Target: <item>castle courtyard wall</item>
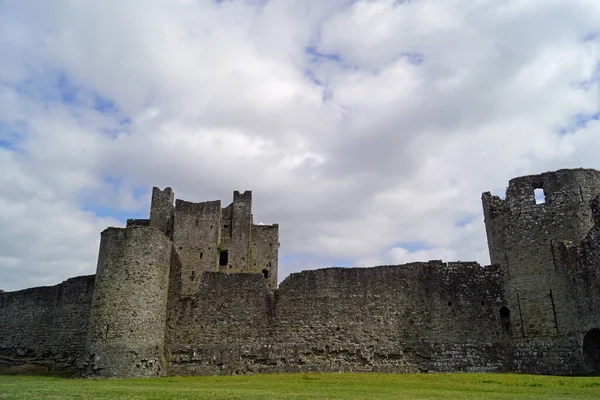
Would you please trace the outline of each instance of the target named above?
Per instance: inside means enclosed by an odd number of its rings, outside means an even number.
[[[72,278],[58,285],[47,287],[38,287],[12,292],[0,292],[0,365],[9,366],[27,364],[39,364],[55,370],[74,370],[84,351],[89,324],[89,318],[95,275]]]
[[[274,293],[268,290],[268,283],[260,274],[205,274],[199,295],[181,299],[170,313],[169,374],[219,374],[269,372],[327,371],[387,371],[391,372],[446,371],[503,371],[509,368],[506,355],[510,350],[502,330],[499,312],[503,299],[498,270],[492,267],[483,268],[476,263],[453,263],[430,262],[370,268],[333,268],[301,272],[288,277]]]
[[[200,290],[193,296],[186,296],[173,300],[173,296],[170,303],[166,343],[169,374],[181,375],[198,374],[225,374],[266,371],[268,363],[268,347],[273,331],[273,305],[274,297],[261,274],[239,274],[205,273],[202,278]]]

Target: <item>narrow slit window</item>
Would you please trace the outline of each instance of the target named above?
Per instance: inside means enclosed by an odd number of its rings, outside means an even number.
[[[228,263],[228,251],[226,250],[221,250],[221,251],[219,254],[219,266],[226,266]]]
[[[505,333],[509,333],[511,329],[511,325],[510,310],[506,307],[502,307],[500,310],[500,318],[503,332]]]

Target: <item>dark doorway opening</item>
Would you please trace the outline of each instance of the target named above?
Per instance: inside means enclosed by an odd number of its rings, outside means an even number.
[[[263,269],[262,272],[263,275],[265,279],[268,279],[269,277],[269,271],[267,269]]]
[[[507,307],[502,307],[500,310],[500,319],[503,333],[508,334],[511,330],[511,326],[510,311]]]
[[[228,251],[226,250],[221,250],[221,251],[219,254],[219,266],[226,266],[228,263]]]
[[[600,374],[600,329],[594,328],[589,331],[585,336],[583,342],[583,351],[584,359],[586,366],[587,373]]]

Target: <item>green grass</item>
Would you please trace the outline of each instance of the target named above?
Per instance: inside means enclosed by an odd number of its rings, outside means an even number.
[[[206,377],[175,377],[129,380],[83,380],[46,376],[0,375],[0,399],[217,399],[396,399],[581,399],[600,399],[600,377],[558,377],[506,374],[281,374],[269,375]]]

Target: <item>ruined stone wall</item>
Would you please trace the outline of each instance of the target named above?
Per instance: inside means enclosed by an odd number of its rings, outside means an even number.
[[[253,225],[251,233],[250,260],[250,265],[247,272],[258,273],[262,274],[267,281],[269,287],[273,290],[277,289],[278,279],[278,266],[279,236],[279,228],[277,223],[272,225]]]
[[[577,169],[522,177],[511,180],[504,200],[485,192],[482,198],[492,266],[482,267],[476,263],[435,261],[369,268],[330,268],[291,274],[277,289],[278,225],[252,225],[251,192],[234,192],[233,203],[222,210],[220,202],[191,203],[179,200],[174,207],[172,189],[153,189],[150,220],[128,220],[126,229],[112,228],[103,231],[93,297],[91,277],[75,278],[56,286],[0,294],[0,365],[34,362],[57,368],[73,368],[83,349],[86,331],[89,337],[80,365],[86,374],[108,377],[137,377],[170,374],[223,374],[257,372],[333,371],[509,371],[552,374],[600,372],[600,171]],[[545,203],[537,205],[533,195],[536,188],[544,189]]]
[[[178,254],[181,265],[181,274],[182,294],[195,294],[198,290],[200,278],[205,271],[216,272],[219,255],[219,247],[221,232],[221,201],[215,201],[196,203],[187,202],[177,199],[173,227],[173,245]]]
[[[298,369],[402,371],[499,370],[504,368],[501,355],[503,340],[498,308],[503,300],[498,269],[484,268],[475,263],[452,263],[430,262],[360,269],[333,268],[293,274],[282,283],[278,291],[276,340],[287,350],[287,362],[296,365]]]
[[[556,336],[554,337],[522,338],[518,337],[514,338],[511,370],[515,372],[533,374],[564,375],[578,374],[585,373],[583,366],[583,362],[581,350],[581,342],[573,336]]]
[[[89,315],[94,282],[94,275],[72,278],[60,284],[49,287],[39,287],[12,292],[0,292],[0,365],[40,364],[56,370],[74,370],[84,351],[88,329]]]
[[[143,377],[164,375],[166,371],[164,356],[164,344],[171,245],[170,239],[157,229],[149,227],[131,227],[127,228],[109,228],[102,232],[96,277],[90,315],[90,325],[82,371],[84,375],[107,377]]]
[[[262,274],[238,274],[204,273],[201,289],[196,295],[170,299],[169,315],[166,344],[169,363],[169,374],[228,374],[264,370],[263,361],[267,363],[268,344],[273,322],[273,294],[268,288]]]
[[[232,267],[231,272],[247,272],[250,253],[250,232],[252,229],[252,192],[248,190],[242,193],[236,191],[233,192],[233,200],[231,212],[232,223],[231,236],[231,243],[229,247],[229,262]]]
[[[570,242],[561,242],[559,249],[559,268],[563,273],[563,278],[567,286],[570,299],[573,305],[573,318],[581,329],[578,333],[586,332],[591,329],[600,327],[600,208],[600,195],[592,204],[594,225],[583,242],[578,244]]]
[[[150,226],[150,219],[127,219],[126,223],[126,227],[135,226]]]
[[[174,194],[171,188],[168,187],[161,191],[158,187],[153,187],[152,194],[150,214],[149,225],[163,232],[166,236],[171,237],[173,228],[174,208],[173,201],[174,203]]]
[[[586,236],[593,225],[590,201],[600,193],[600,172],[592,170],[564,170],[517,178],[510,181],[505,200],[487,194],[483,195],[484,211],[491,259],[492,263],[500,265],[505,272],[507,305],[510,310],[513,333],[517,338],[550,338],[573,333],[578,329],[573,318],[575,305],[570,298],[570,288],[564,272],[557,261],[559,243],[564,240],[580,243]],[[545,203],[535,204],[534,195],[535,188],[542,188],[545,194]]]
[[[573,324],[567,332],[568,336],[563,339],[569,347],[577,346],[573,351],[573,356],[578,362],[579,367],[573,372],[584,373],[600,373],[600,336],[592,337],[592,342],[586,344],[586,337],[595,330],[600,332],[600,201],[600,195],[591,204],[594,225],[582,243],[561,242],[558,247],[558,266],[565,284],[572,311],[571,320]],[[543,363],[548,366],[552,367],[551,363]]]
[[[252,265],[250,261],[251,232],[253,219],[251,211],[252,201],[252,195],[251,191],[246,191],[240,194],[240,191],[234,191],[232,203],[222,210],[222,216],[221,225],[222,231],[220,243],[223,254],[220,257],[218,271],[226,273],[244,273],[252,270]]]
[[[543,373],[582,373],[582,341],[586,331],[593,325],[598,326],[598,312],[592,309],[598,297],[593,269],[580,267],[580,261],[586,258],[583,250],[577,246],[590,235],[594,222],[592,200],[600,194],[600,172],[592,170],[579,169],[559,171],[517,178],[510,181],[505,201],[487,193],[483,194],[484,213],[492,262],[499,264],[505,273],[506,305],[510,311],[511,329],[514,344],[513,369],[520,372]],[[544,189],[545,203],[536,204],[533,190],[537,188]],[[569,257],[567,247],[573,248]]]
[[[491,267],[483,268],[475,263],[454,263],[430,262],[396,266],[345,269],[335,268],[303,272],[289,276],[273,295],[261,275],[249,274],[226,275],[206,273],[201,291],[196,296],[179,301],[169,321],[172,339],[168,340],[170,351],[170,374],[294,371],[498,371],[506,369],[506,338],[502,332],[499,311],[503,299],[498,270]]]
[[[250,247],[250,238],[253,220],[251,212],[252,200],[252,195],[251,191],[246,191],[241,193],[238,191],[234,191],[231,213],[232,218],[231,222],[232,226],[230,243],[228,248],[229,254],[229,264],[231,267],[228,272],[234,273],[241,272],[248,272]]]

